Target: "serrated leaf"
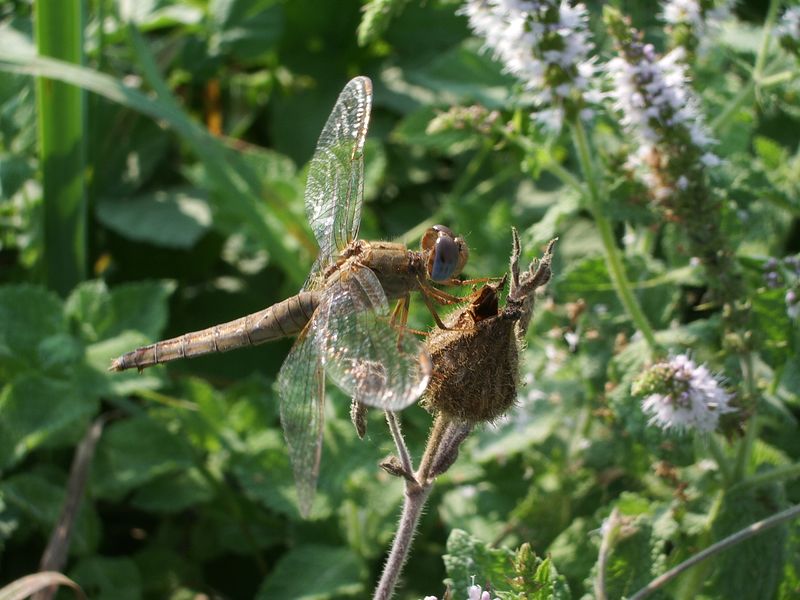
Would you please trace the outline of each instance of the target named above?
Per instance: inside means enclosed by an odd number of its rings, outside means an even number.
[[[175,283],[168,281],[141,282],[124,284],[109,290],[103,281],[96,280],[83,283],[76,288],[66,301],[66,314],[77,321],[83,338],[90,343],[114,337],[129,331],[141,332],[150,340],[157,338],[166,324],[168,313],[167,301],[175,288]]]
[[[230,471],[236,478],[247,496],[257,502],[273,510],[299,519],[296,490],[283,438],[278,431],[271,430],[254,435],[248,440],[248,452],[231,457]],[[323,518],[329,516],[331,508],[324,495],[318,492],[315,497],[311,519]]]
[[[192,189],[161,191],[128,199],[108,200],[98,203],[95,210],[97,218],[106,226],[126,238],[168,248],[185,249],[191,248],[211,225],[211,212],[205,193]]]
[[[753,148],[758,156],[763,162],[766,169],[777,170],[783,168],[787,161],[788,157],[786,150],[772,139],[762,136],[756,136],[753,142]]]
[[[605,588],[608,598],[622,598],[628,596],[642,588],[654,577],[651,550],[652,520],[649,515],[641,514],[630,522],[628,533],[616,543],[611,554],[607,560],[605,579]]]
[[[15,373],[23,369],[38,366],[40,356],[39,350],[42,340],[49,337],[67,333],[67,323],[64,317],[61,300],[53,293],[41,287],[28,285],[10,285],[0,288],[0,376],[7,380]]]
[[[503,584],[514,555],[510,550],[503,548],[489,548],[487,544],[459,529],[454,529],[450,534],[447,543],[447,553],[443,557],[448,577],[444,582],[454,590],[454,597],[466,597],[468,588],[472,583],[474,576],[474,581],[483,587],[491,585],[493,589]]]
[[[192,466],[192,452],[183,438],[168,431],[159,423],[145,416],[140,416],[113,424],[108,426],[98,446],[92,476],[92,489],[97,497],[114,499],[160,476],[185,470]]]
[[[717,556],[715,560],[716,568],[704,591],[712,598],[723,600],[729,598],[773,598],[779,584],[783,568],[788,531],[786,525],[779,525],[766,534],[756,536]],[[782,485],[774,484],[756,490],[734,489],[726,493],[712,528],[715,542],[762,519],[772,515],[787,507]]]
[[[785,293],[782,289],[762,289],[752,295],[752,304],[753,330],[758,332],[760,337],[768,342],[760,346],[760,353],[770,365],[776,368],[781,366],[790,355],[790,348],[788,336],[795,330],[786,312]]]
[[[142,600],[142,583],[141,576],[135,562],[128,558],[114,558],[98,556],[92,556],[82,560],[71,570],[70,574],[86,593],[88,597],[94,600]]]
[[[83,430],[98,406],[97,396],[88,393],[71,383],[52,379],[36,374],[20,375],[3,388],[0,394],[0,413],[3,417],[0,421],[0,468],[10,467],[39,446],[55,440],[69,442],[58,437],[65,433],[78,433]]]
[[[366,569],[360,558],[348,549],[318,545],[304,545],[291,550],[281,558],[271,573],[264,581],[257,595],[257,600],[272,600],[278,598],[290,598],[298,600],[323,600],[344,595],[354,595],[363,594]]]
[[[13,476],[0,483],[0,491],[9,507],[25,517],[26,524],[33,522],[40,533],[43,540],[49,537],[61,514],[65,497],[65,484],[53,484],[53,479],[59,476],[50,472],[21,473]],[[78,511],[70,543],[72,552],[79,554],[85,554],[95,551],[100,538],[100,523],[91,503],[83,501]]]

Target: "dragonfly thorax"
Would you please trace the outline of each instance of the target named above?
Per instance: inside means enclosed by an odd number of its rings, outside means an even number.
[[[342,252],[336,265],[326,274],[326,278],[334,276],[334,271],[345,272],[355,266],[367,267],[375,273],[386,295],[387,299],[391,300],[403,297],[417,289],[419,280],[427,278],[424,254],[418,252],[410,251],[402,244],[393,242],[357,240],[349,244]]]

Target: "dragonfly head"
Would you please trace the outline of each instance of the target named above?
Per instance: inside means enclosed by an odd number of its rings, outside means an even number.
[[[455,236],[450,229],[442,225],[435,225],[426,231],[421,240],[421,248],[426,261],[426,269],[428,277],[434,281],[446,281],[460,274],[469,257],[469,250],[463,238]]]

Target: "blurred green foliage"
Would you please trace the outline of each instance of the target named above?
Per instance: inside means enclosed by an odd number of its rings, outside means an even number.
[[[472,251],[467,276],[500,276],[507,268],[512,224],[521,231],[528,260],[550,237],[560,236],[548,297],[540,300],[527,344],[521,400],[507,421],[475,431],[452,469],[436,483],[397,596],[410,599],[441,593],[446,579],[460,599],[471,577],[503,598],[577,598],[592,592],[602,521],[616,505],[636,529],[618,545],[606,573],[610,598],[628,593],[709,543],[800,499],[800,486],[791,478],[736,495],[708,463],[708,447],[649,428],[629,387],[647,357],[613,290],[602,256],[601,240],[577,193],[547,170],[553,161],[576,175],[580,170],[568,140],[548,138],[531,126],[524,94],[470,35],[456,2],[314,2],[310,0],[89,1],[83,67],[49,62],[33,54],[31,0],[13,0],[0,9],[0,585],[35,570],[64,503],[72,453],[100,413],[109,418],[98,444],[64,568],[93,598],[330,598],[367,596],[378,577],[397,521],[403,486],[375,466],[393,448],[381,415],[371,414],[367,439],[359,442],[349,422],[347,398],[330,389],[319,490],[310,522],[300,520],[272,384],[291,341],[149,369],[142,373],[106,373],[110,358],[143,344],[251,313],[297,292],[317,251],[303,209],[304,167],[340,88],[355,74],[369,75],[376,90],[368,144],[362,238],[417,241],[427,225],[440,222],[465,235]],[[716,131],[722,164],[713,183],[726,200],[725,232],[734,242],[752,316],[760,434],[744,476],[800,461],[799,322],[787,313],[788,270],[774,288],[765,284],[767,261],[800,253],[800,118],[797,62],[777,57],[792,77],[736,109],[728,126]],[[610,193],[603,210],[615,224],[629,278],[662,343],[685,348],[728,373],[738,372],[720,350],[718,312],[702,303],[704,277],[687,256],[675,223],[663,223],[642,204],[642,190],[617,168],[631,148],[614,117],[598,114],[592,134]],[[86,127],[89,278],[63,298],[43,286],[42,163],[37,144],[35,82],[31,75],[48,75],[89,90]],[[703,594],[719,598],[767,589],[788,600],[798,592],[797,525],[790,525],[710,564]],[[760,3],[750,2],[692,67],[708,115],[718,115],[742,91],[759,44]],[[475,104],[497,112],[497,126],[487,131],[454,128],[431,132],[428,123],[448,108]],[[402,414],[410,449],[419,453],[431,422],[428,414],[416,405]],[[657,44],[664,39],[649,2],[617,2]],[[418,329],[432,325],[423,306],[414,304],[410,324]],[[718,440],[731,455],[740,436]],[[609,53],[597,19],[600,52]]]

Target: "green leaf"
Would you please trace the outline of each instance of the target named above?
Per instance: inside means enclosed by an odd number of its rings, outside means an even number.
[[[211,211],[205,194],[198,190],[188,189],[175,189],[170,191],[161,191],[129,199],[100,202],[96,207],[96,215],[102,223],[122,236],[130,239],[168,248],[184,249],[191,248],[211,224]]]
[[[473,580],[483,587],[491,585],[493,590],[505,584],[507,571],[514,555],[511,551],[505,548],[490,548],[487,544],[459,529],[454,529],[450,534],[447,543],[447,553],[442,557],[449,577],[444,582],[454,590],[454,597],[466,597],[468,587],[472,584]]]
[[[756,536],[717,556],[715,574],[707,583],[705,591],[712,598],[774,598],[783,570],[788,532],[786,525],[780,525],[766,534]],[[774,484],[756,490],[734,489],[726,493],[716,519],[712,526],[714,541],[718,541],[762,519],[772,515],[787,507],[782,485]]]
[[[449,578],[445,582],[454,592],[452,598],[464,597],[468,595],[468,588],[474,584],[491,591],[491,597],[497,596],[503,600],[569,600],[571,596],[565,578],[558,574],[550,559],[544,560],[538,557],[532,552],[529,544],[524,544],[515,552],[505,548],[491,548],[485,543],[457,528],[450,533],[447,544],[447,554],[443,557]]]
[[[167,300],[175,288],[175,283],[167,281],[145,282],[123,284],[109,291],[104,282],[97,280],[83,283],[76,288],[66,302],[66,314],[77,321],[83,337],[87,342],[95,342],[117,336],[130,331],[140,332],[151,341],[159,336],[166,323],[168,316]]]
[[[479,46],[473,40],[439,54],[436,59],[421,68],[409,72],[408,77],[413,83],[434,91],[440,104],[449,106],[474,102],[491,109],[505,108],[509,102],[509,91],[514,85],[512,77],[502,73],[500,65],[493,60],[490,53],[479,52]]]
[[[184,439],[166,430],[157,422],[145,416],[139,416],[111,425],[106,430],[98,446],[92,476],[92,489],[97,497],[117,499],[126,493],[158,477],[187,469],[192,466],[192,452]]]
[[[792,356],[789,336],[796,331],[786,311],[785,290],[778,288],[773,289],[761,289],[752,296],[752,305],[753,329],[764,342],[760,348],[760,354],[770,365],[776,368],[781,366],[788,357]]]
[[[98,556],[94,556],[81,560],[70,572],[72,577],[83,589],[89,598],[96,600],[140,600],[142,596],[142,579],[135,562],[128,558],[114,558]]]
[[[764,164],[765,169],[780,170],[787,163],[788,157],[787,151],[775,141],[769,138],[762,136],[756,136],[753,142],[753,148],[758,156]]]
[[[298,600],[323,600],[344,595],[362,595],[365,590],[366,569],[360,558],[347,549],[320,545],[304,545],[291,550],[281,558],[271,573],[264,581],[256,597],[259,600],[272,600],[278,598],[290,598]]]
[[[231,458],[230,469],[247,496],[257,502],[275,511],[298,518],[297,498],[294,481],[282,435],[277,431],[271,430],[252,435],[248,441],[248,452],[244,454],[237,454]],[[314,519],[329,516],[331,509],[323,494],[317,493],[315,498],[311,518]]]
[[[20,375],[3,388],[0,394],[0,444],[0,468],[10,467],[36,448],[51,442],[62,444],[71,441],[61,439],[61,434],[68,434],[72,440],[80,434],[98,407],[98,398],[82,391],[73,384],[44,377],[38,374]]]
[[[136,492],[132,500],[133,505],[148,512],[171,513],[176,513],[201,503],[209,501],[213,496],[213,492],[208,483],[196,469],[191,469],[176,475],[171,474],[160,477],[140,487]]]
[[[210,44],[212,52],[233,59],[254,61],[268,52],[272,51],[273,47],[280,39],[284,25],[283,7],[275,0],[214,0],[209,7],[209,15],[212,19],[212,24],[220,28],[211,37]]]
[[[32,521],[42,541],[48,539],[61,514],[65,497],[66,477],[60,473],[55,473],[49,468],[30,473],[21,473],[5,479],[0,485],[0,492],[12,513],[25,518],[18,520],[28,526]],[[80,505],[74,524],[70,548],[72,553],[83,555],[95,551],[100,539],[100,524],[99,519],[91,503],[85,500]]]
[[[54,294],[41,287],[28,285],[11,285],[0,288],[0,379],[8,379],[15,373],[23,369],[33,368],[39,365],[40,359],[39,349],[43,339],[68,332],[60,299]]]

